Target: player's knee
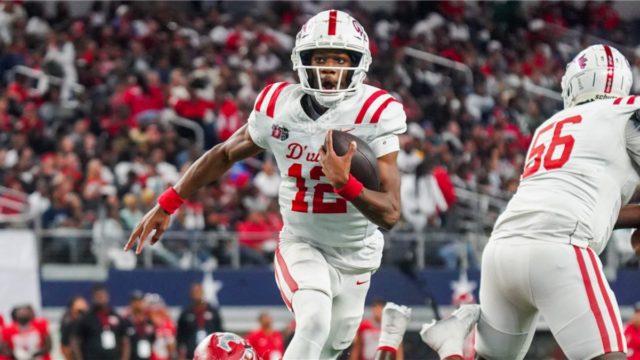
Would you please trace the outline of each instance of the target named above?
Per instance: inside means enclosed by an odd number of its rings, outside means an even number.
[[[294,294],[293,301],[293,305],[296,317],[296,332],[303,334],[313,334],[313,338],[324,338],[328,337],[331,319],[331,298],[323,292],[314,290],[300,290]]]
[[[316,308],[310,307],[303,316],[299,316],[299,319],[296,320],[296,332],[300,332],[302,334],[313,334],[313,337],[324,338],[328,337],[330,329],[330,321],[331,315],[330,311],[326,312]]]

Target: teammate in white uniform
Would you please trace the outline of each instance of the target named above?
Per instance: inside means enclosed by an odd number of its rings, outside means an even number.
[[[606,45],[594,45],[579,53],[569,65],[562,82],[565,109],[544,122],[535,132],[518,190],[497,222],[483,255],[480,293],[481,315],[477,326],[476,351],[484,359],[522,359],[530,346],[539,315],[543,315],[559,345],[569,359],[625,359],[626,344],[616,299],[604,276],[598,255],[605,247],[622,206],[627,204],[639,183],[638,168],[640,161],[640,125],[634,113],[640,108],[640,97],[628,96],[633,81],[629,62],[617,50]],[[443,337],[460,338],[463,326],[453,326],[456,320],[423,329],[423,339],[439,351],[441,357],[457,358],[458,349],[447,344]]]
[[[247,124],[226,142],[215,147],[198,160],[177,184],[160,197],[159,204],[146,215],[133,233],[125,249],[130,249],[139,237],[138,254],[151,230],[157,230],[150,242],[155,243],[166,228],[170,214],[187,198],[204,186],[223,175],[235,162],[257,154],[266,149],[273,152],[283,179],[279,193],[279,201],[284,223],[274,261],[276,280],[286,304],[295,315],[296,333],[283,359],[334,359],[350,345],[361,321],[371,274],[379,267],[383,245],[383,238],[377,227],[391,228],[400,216],[399,176],[396,161],[399,148],[398,135],[406,131],[406,117],[402,105],[385,91],[362,84],[371,60],[368,37],[361,25],[349,15],[341,11],[331,10],[320,13],[307,22],[297,36],[291,60],[301,79],[301,84],[276,83],[268,86],[259,95]],[[341,130],[357,136],[367,142],[377,157],[380,169],[381,182],[379,192],[366,189],[346,195],[342,189],[353,189],[354,181],[349,174],[351,158],[357,149],[353,142],[345,156],[339,158],[332,149],[330,130]]]

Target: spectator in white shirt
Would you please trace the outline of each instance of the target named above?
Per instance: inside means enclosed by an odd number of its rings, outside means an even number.
[[[257,174],[254,180],[255,186],[259,189],[261,193],[270,198],[275,198],[278,196],[279,188],[281,181],[280,177],[276,170],[274,162],[271,160],[266,160],[263,164],[261,172]]]
[[[401,176],[401,188],[402,216],[412,226],[415,231],[422,231],[429,224],[439,224],[438,214],[448,210],[448,205],[438,184],[436,179],[431,173],[432,165],[429,160],[425,160],[417,169],[415,174],[406,174]]]

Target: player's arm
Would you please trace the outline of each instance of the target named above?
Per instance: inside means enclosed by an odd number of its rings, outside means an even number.
[[[360,332],[358,332],[354,338],[352,342],[350,355],[349,356],[349,360],[360,360],[361,358],[362,346],[362,341]]]
[[[364,188],[362,192],[351,202],[359,210],[371,221],[382,228],[391,229],[399,219],[401,210],[400,203],[400,175],[397,166],[397,151],[378,158],[380,173],[380,187],[379,191],[375,191]]]
[[[386,229],[391,229],[400,218],[400,177],[397,165],[397,151],[382,156],[378,158],[380,173],[380,187],[378,192],[364,188],[351,202],[364,216],[377,225]],[[319,151],[320,155],[319,160],[323,168],[324,174],[335,189],[341,189],[345,187],[350,177],[351,160],[356,151],[356,144],[352,141],[346,154],[340,158],[333,149],[331,131],[329,129],[326,140],[327,148],[321,147]]]
[[[216,146],[199,158],[189,169],[173,188],[180,198],[187,199],[203,187],[216,180],[229,170],[235,162],[245,159],[260,153],[263,149],[254,142],[250,134],[248,126],[245,125],[230,137],[227,141]],[[137,255],[141,252],[147,237],[152,231],[156,230],[150,242],[153,246],[158,240],[169,224],[170,216],[164,209],[157,204],[153,209],[148,212],[135,229],[125,247],[125,252],[130,249],[139,237],[140,240],[136,251]]]
[[[614,229],[635,228],[640,228],[640,204],[629,204],[622,207],[619,213],[618,219],[614,225]]]

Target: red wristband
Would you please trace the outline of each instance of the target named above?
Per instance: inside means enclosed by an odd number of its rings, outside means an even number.
[[[158,204],[166,211],[170,214],[174,214],[174,212],[186,201],[180,197],[174,189],[173,187],[169,187],[158,199]]]
[[[393,353],[393,354],[397,354],[397,349],[394,348],[389,346],[381,346],[376,350],[381,351],[389,351]]]
[[[352,175],[350,173],[348,182],[340,189],[334,189],[335,194],[336,193],[346,200],[351,201],[357,197],[361,193],[363,189],[363,184],[359,181]]]

